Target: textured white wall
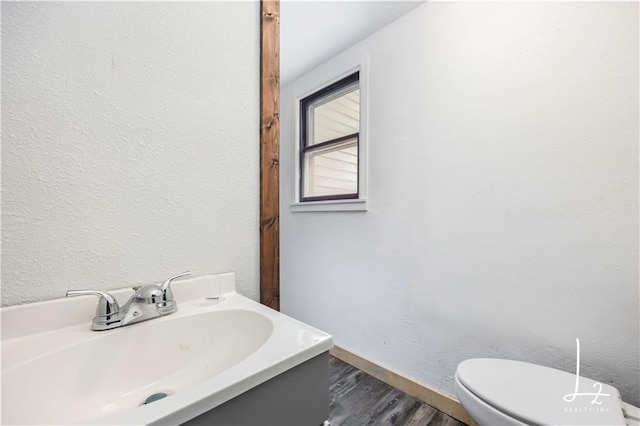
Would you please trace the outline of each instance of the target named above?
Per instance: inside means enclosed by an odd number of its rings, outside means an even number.
[[[355,0],[325,1],[305,0],[281,1],[280,50],[281,80],[282,85],[287,85],[297,78],[344,50],[420,5],[426,0],[403,1],[399,0],[385,1],[381,0],[369,1]]]
[[[3,3],[2,10],[2,305],[8,305],[60,297],[70,288],[111,289],[157,281],[188,268],[195,274],[236,271],[240,292],[255,299],[258,295],[259,71],[259,6],[257,2],[92,2],[44,3]]]
[[[618,386],[627,402],[639,404],[638,169],[638,3],[497,2],[493,3],[426,3],[282,90],[281,295],[282,311],[333,334],[337,344],[452,395],[454,371],[459,361],[474,357],[501,357],[533,362],[575,372],[575,337],[582,338],[582,374]],[[336,62],[369,53],[369,211],[364,213],[291,213],[294,147],[293,110],[295,93],[309,81],[328,73]]]

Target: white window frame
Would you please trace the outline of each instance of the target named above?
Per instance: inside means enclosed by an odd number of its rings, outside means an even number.
[[[293,202],[290,207],[291,212],[351,211],[367,211],[368,182],[367,178],[368,166],[368,89],[369,85],[368,64],[368,54],[354,59],[341,55],[324,64],[297,80],[294,84],[296,88],[294,102],[295,119],[293,159],[294,169]],[[334,83],[356,72],[359,72],[360,98],[360,125],[358,155],[358,199],[312,201],[300,202],[300,151],[301,147],[300,134],[300,119],[301,115],[300,106],[301,100]]]

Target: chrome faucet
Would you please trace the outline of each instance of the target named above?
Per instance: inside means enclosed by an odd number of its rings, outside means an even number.
[[[96,315],[92,322],[92,330],[99,331],[113,329],[158,317],[168,315],[177,311],[177,305],[174,299],[170,284],[174,279],[190,275],[190,272],[184,272],[169,278],[160,284],[152,284],[133,288],[135,292],[124,306],[120,307],[112,295],[104,291],[84,290],[68,290],[65,297],[88,295],[94,295],[99,297]]]

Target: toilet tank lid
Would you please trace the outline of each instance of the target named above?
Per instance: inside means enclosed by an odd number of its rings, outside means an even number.
[[[577,383],[578,387],[576,392],[576,375],[551,368],[524,362],[500,359],[483,358],[466,360],[459,364],[456,373],[457,381],[483,401],[506,414],[528,424],[539,425],[625,425],[619,391],[614,387],[580,376]]]

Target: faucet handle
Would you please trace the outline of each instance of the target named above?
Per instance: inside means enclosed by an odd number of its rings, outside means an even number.
[[[120,309],[118,303],[112,295],[108,293],[103,291],[91,290],[68,290],[66,293],[66,297],[80,296],[87,295],[94,295],[99,297],[98,305],[96,311],[96,317],[110,317],[114,315],[118,314]]]
[[[163,282],[160,286],[163,292],[167,292],[166,291],[173,280],[185,276],[189,276],[191,273],[188,271],[181,273],[169,278]]]

